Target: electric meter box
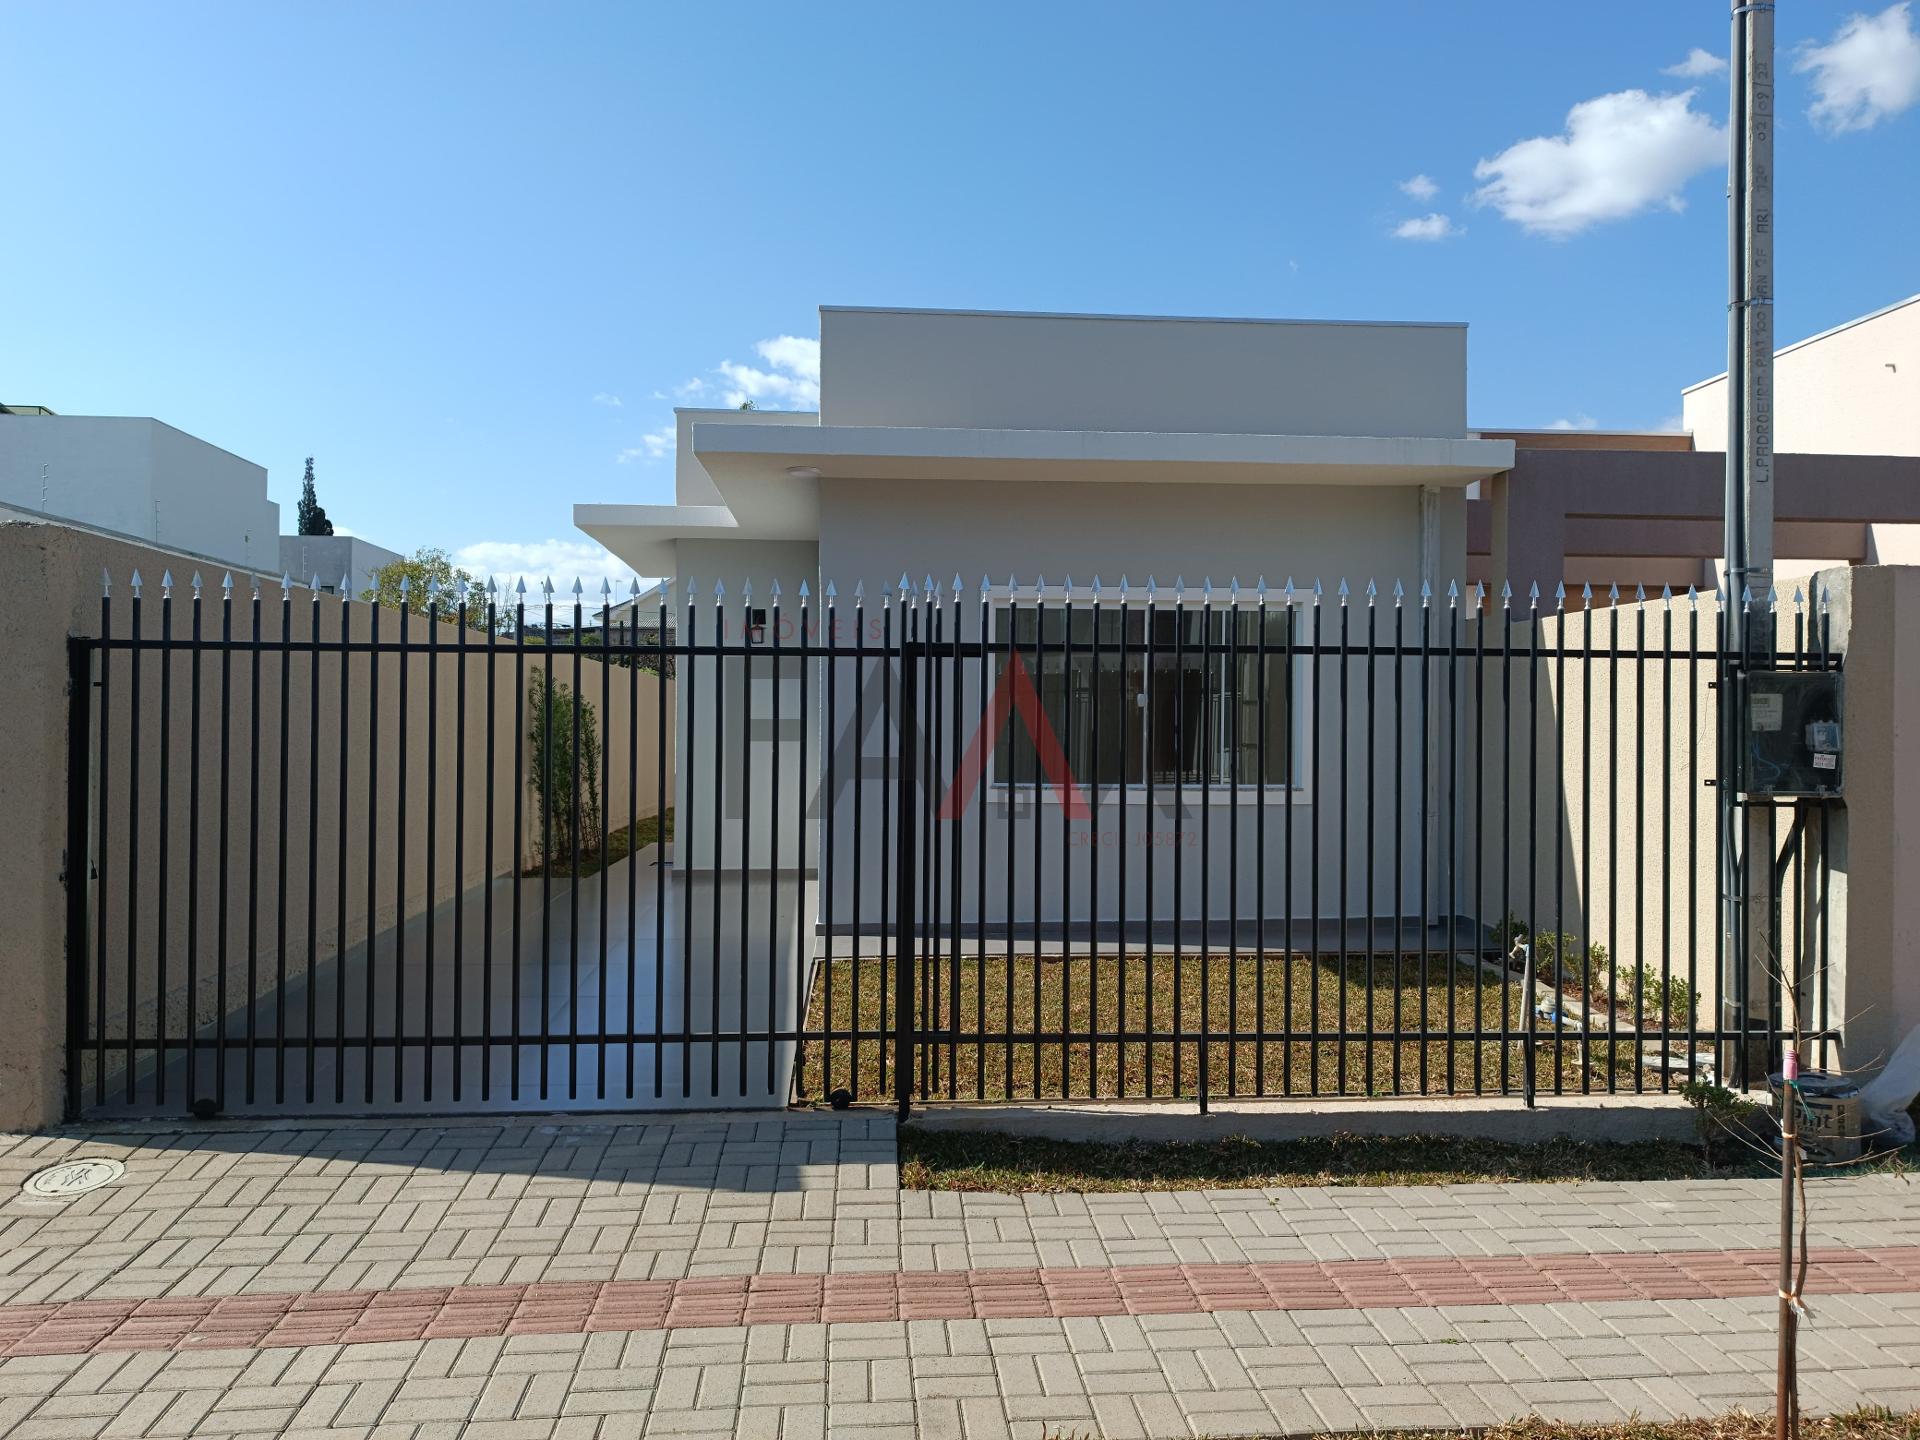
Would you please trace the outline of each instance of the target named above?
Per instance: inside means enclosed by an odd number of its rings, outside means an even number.
[[[1751,671],[1742,680],[1743,750],[1742,793],[1759,796],[1836,796],[1842,792],[1843,763],[1842,676],[1839,671]]]

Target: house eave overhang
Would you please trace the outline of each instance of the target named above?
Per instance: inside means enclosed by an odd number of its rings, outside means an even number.
[[[798,479],[788,471],[816,471],[823,477],[956,482],[993,480],[1362,485],[1428,484],[1460,487],[1512,467],[1513,442],[1444,437],[1388,437],[1065,430],[1021,430],[910,427],[743,425],[712,422],[692,426],[694,453],[738,514],[730,488],[778,477],[790,487]]]
[[[634,505],[622,504],[575,504],[573,512],[574,525],[642,575],[661,576],[676,574],[675,542],[682,539],[718,539],[747,538],[727,506]]]
[[[873,427],[696,422],[690,429],[694,455],[725,501],[721,506],[576,506],[575,524],[643,573],[671,573],[674,540],[689,538],[818,541],[821,482],[835,478],[956,487],[980,482],[1198,484],[1463,487],[1513,467],[1514,442],[1450,437],[1389,437],[907,427]]]

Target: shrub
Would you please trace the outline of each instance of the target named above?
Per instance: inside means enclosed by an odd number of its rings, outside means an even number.
[[[1515,942],[1528,939],[1531,933],[1530,927],[1510,911],[1505,918],[1494,927],[1493,934],[1494,943],[1503,955],[1510,953]]]
[[[575,696],[565,681],[549,680],[542,668],[530,672],[528,683],[531,786],[536,802],[540,837],[551,837],[541,862],[571,861],[574,824],[577,802],[581,855],[598,850],[602,803],[598,789],[601,761],[596,711],[590,701],[579,700],[579,775],[575,777]]]
[[[1700,1138],[1703,1154],[1710,1168],[1714,1163],[1714,1140],[1721,1135],[1750,1136],[1754,1125],[1767,1114],[1763,1107],[1710,1080],[1696,1079],[1684,1085],[1680,1091],[1695,1110],[1697,1132]]]
[[[1617,1006],[1624,1013],[1642,1015],[1671,1029],[1685,1028],[1692,1018],[1697,999],[1693,988],[1682,976],[1663,978],[1659,971],[1644,965],[1630,971],[1618,972]]]
[[[1569,986],[1588,992],[1604,988],[1608,955],[1604,945],[1583,946],[1579,937],[1573,934],[1540,932],[1533,939],[1536,973],[1543,982],[1552,983],[1557,972]]]

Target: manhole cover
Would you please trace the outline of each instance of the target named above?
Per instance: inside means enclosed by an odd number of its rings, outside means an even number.
[[[119,1178],[125,1172],[123,1162],[109,1158],[93,1157],[69,1161],[37,1172],[29,1177],[21,1187],[24,1194],[43,1198],[66,1198],[94,1190]]]

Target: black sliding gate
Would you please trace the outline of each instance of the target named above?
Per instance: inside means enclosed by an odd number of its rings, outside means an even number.
[[[1752,1083],[1789,1033],[1830,1043],[1825,776],[1734,798],[1777,815],[1774,856],[1754,865],[1713,788],[1736,767],[1715,727],[1720,700],[1752,689],[1730,652],[1716,596],[1559,598],[1279,588],[907,585],[852,595],[708,590],[593,606],[436,588],[412,614],[285,586],[142,596],[138,575],[72,650],[68,1086],[70,1111],[335,1112],[737,1106],[832,1098],[872,1101],[1586,1092]],[[1750,604],[1780,637],[1770,670],[1833,674],[1824,604]],[[1728,895],[1751,874],[1771,876],[1764,904]]]

